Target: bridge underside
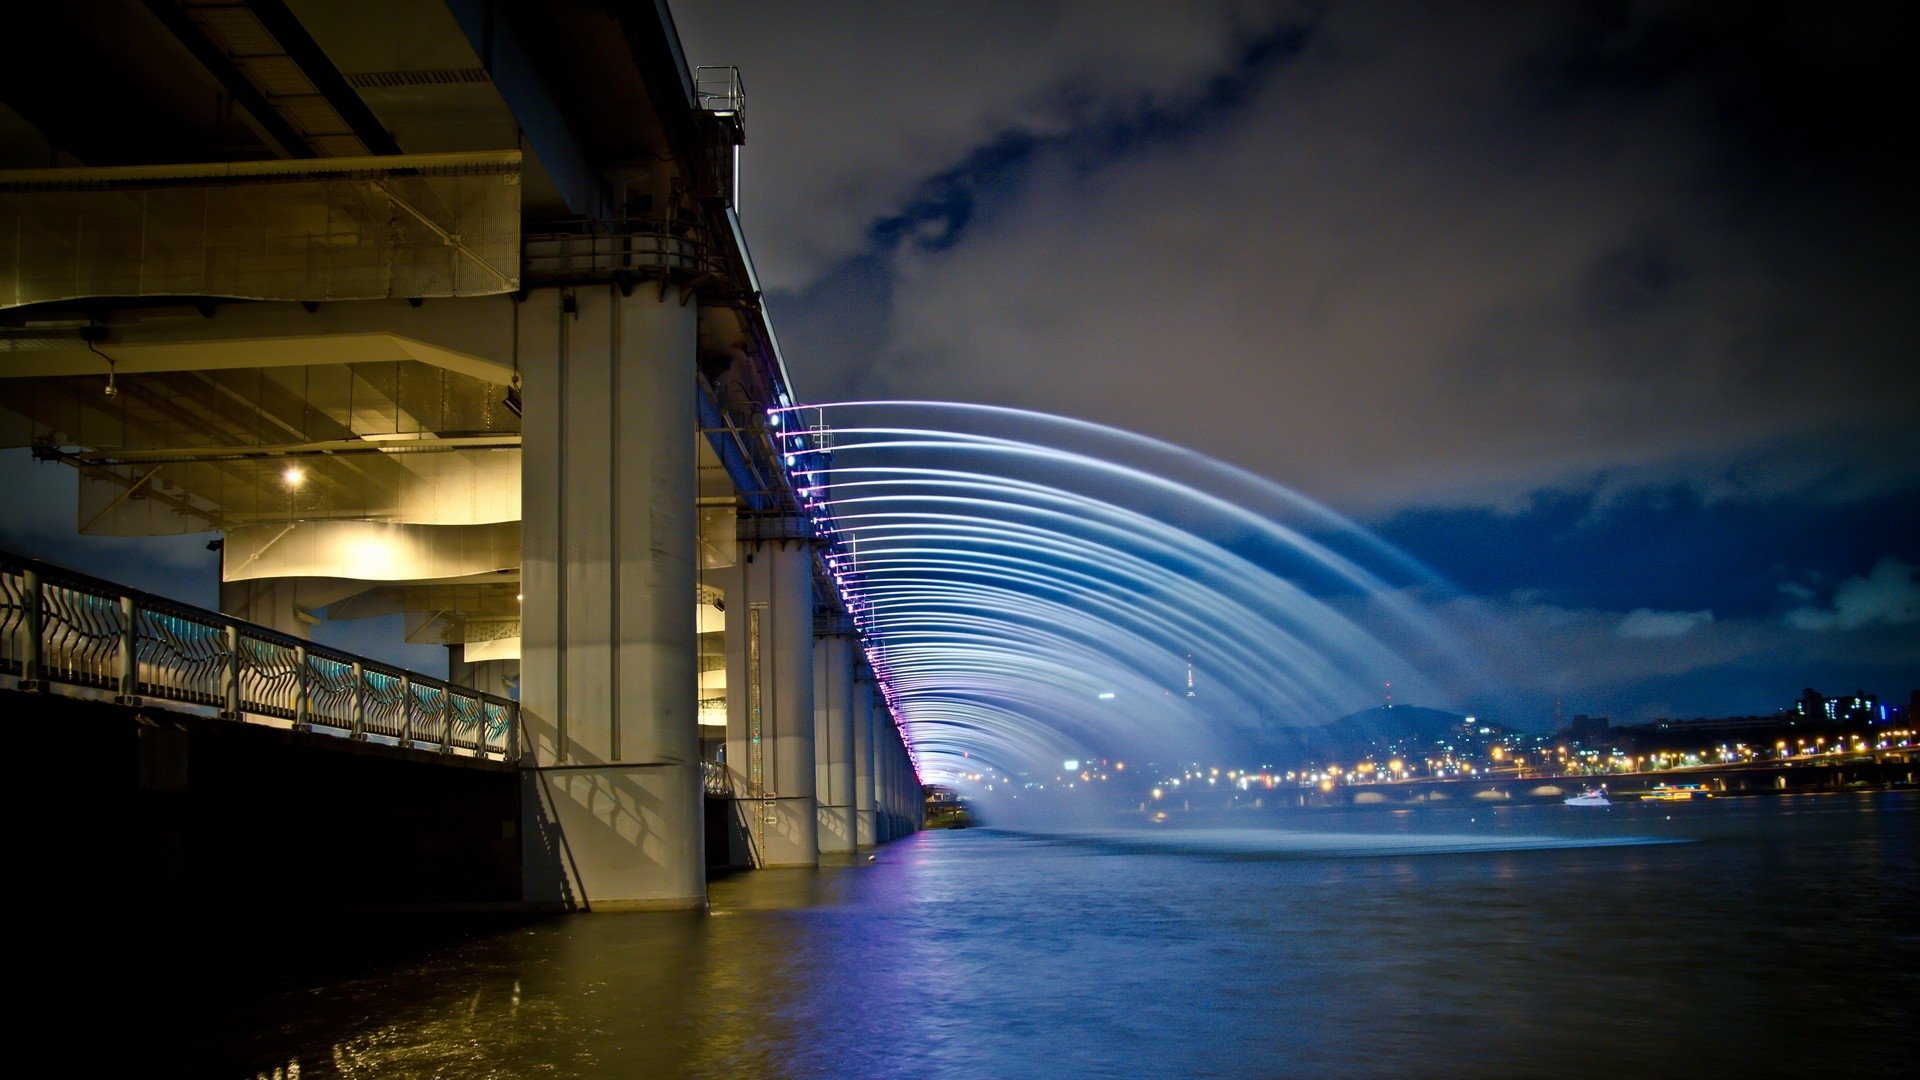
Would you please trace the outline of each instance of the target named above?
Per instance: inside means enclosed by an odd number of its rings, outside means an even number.
[[[218,534],[221,609],[295,642],[339,621],[398,616],[406,643],[446,646],[451,681],[520,704],[519,897],[529,903],[601,908],[699,905],[704,899],[708,795],[724,799],[730,863],[803,866],[913,827],[917,787],[899,732],[873,694],[859,649],[829,645],[817,671],[813,644],[846,631],[782,456],[820,434],[776,431],[767,412],[793,396],[733,207],[733,163],[743,135],[739,80],[688,69],[664,6],[546,3],[89,0],[16,14],[20,51],[0,80],[0,443],[76,470],[76,531],[111,536]],[[171,736],[152,733],[126,745],[164,747]],[[230,736],[187,733],[213,749]]]

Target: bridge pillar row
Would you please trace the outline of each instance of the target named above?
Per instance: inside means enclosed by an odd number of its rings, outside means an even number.
[[[876,708],[873,723],[873,795],[876,844],[882,844],[892,839],[889,817],[890,756],[889,751],[889,736],[892,726],[884,706]]]
[[[893,802],[895,819],[895,837],[910,835],[921,828],[924,814],[924,795],[914,771],[912,759],[907,750],[903,733],[893,728],[894,764]]]
[[[909,835],[917,831],[916,821],[918,812],[918,789],[910,757],[905,748],[904,736],[902,736],[898,755],[897,792],[899,824],[899,831],[902,836]]]
[[[876,752],[876,793],[878,838],[882,843],[899,837],[897,814],[898,760],[898,731],[890,717],[883,714],[876,726],[880,736]]]
[[[728,596],[729,614],[740,612],[739,633],[728,632],[727,651],[728,718],[727,757],[736,803],[741,807],[756,868],[816,866],[819,861],[814,699],[813,555],[805,518],[795,514],[742,512],[738,517],[739,555]]]
[[[695,396],[698,311],[654,290],[596,287],[532,289],[515,311],[512,350],[523,384],[521,725],[526,764],[521,835],[527,900],[597,910],[700,907],[705,903],[704,802],[698,737],[695,622],[688,611],[696,592]]]
[[[853,627],[845,615],[835,615],[825,621],[814,641],[815,744],[819,850],[821,854],[850,855],[857,847],[856,809],[853,795],[855,666],[856,649]]]
[[[877,842],[874,771],[876,702],[880,699],[873,671],[863,659],[856,670],[853,687],[851,728],[853,740],[852,769],[852,794],[857,846],[862,849],[874,847]]]

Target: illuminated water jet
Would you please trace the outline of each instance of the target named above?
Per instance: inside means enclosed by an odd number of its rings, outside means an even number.
[[[863,634],[888,707],[907,735],[921,778],[981,797],[992,777],[1022,785],[1052,781],[1063,759],[1157,755],[1161,761],[1196,760],[1253,746],[1283,728],[1318,725],[1373,704],[1386,681],[1415,699],[1448,700],[1460,688],[1482,686],[1477,668],[1425,606],[1449,592],[1431,572],[1351,522],[1283,487],[1177,447],[1098,425],[1014,409],[932,402],[851,402],[779,408],[789,465],[843,600]],[[819,418],[810,429],[783,414],[805,411]]]

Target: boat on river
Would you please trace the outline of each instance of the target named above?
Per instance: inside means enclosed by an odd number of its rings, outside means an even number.
[[[1590,787],[1578,795],[1565,798],[1564,803],[1571,806],[1608,806],[1612,805],[1605,792],[1603,787]]]
[[[1695,783],[1680,785],[1658,785],[1641,796],[1642,801],[1662,801],[1671,802],[1713,798],[1712,792],[1702,784]]]

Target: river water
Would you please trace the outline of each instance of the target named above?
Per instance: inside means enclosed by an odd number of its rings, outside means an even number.
[[[207,1076],[500,1077],[1515,1077],[1912,1075],[1920,1002],[1920,792],[1722,798],[1693,804],[1305,811],[1242,829],[1170,829],[1069,839],[977,829],[927,833],[888,845],[861,866],[748,874],[714,883],[709,914],[575,916],[478,928],[395,955],[347,948],[291,974],[263,961],[185,1006],[150,1008],[142,1072]]]

